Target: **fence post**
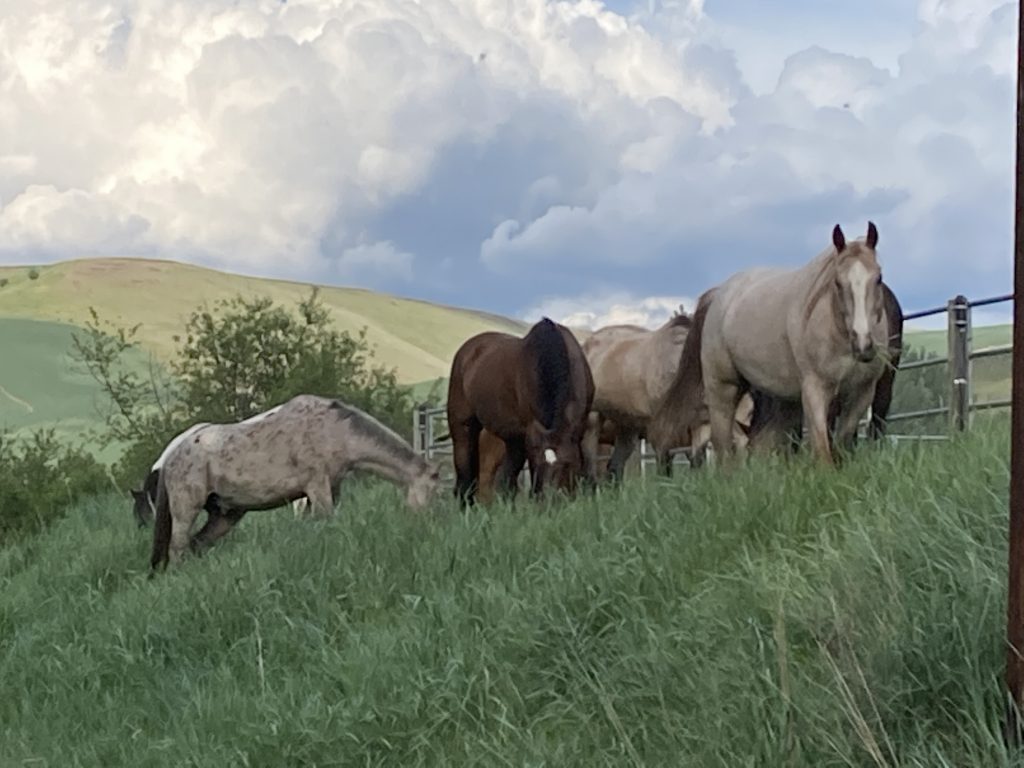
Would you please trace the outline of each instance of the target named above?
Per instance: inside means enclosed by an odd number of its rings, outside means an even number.
[[[969,423],[970,395],[970,304],[963,295],[958,295],[947,303],[948,329],[947,337],[950,380],[950,425],[952,431],[965,431]]]
[[[412,408],[413,435],[412,444],[416,452],[423,454],[422,423],[423,404],[417,404]]]

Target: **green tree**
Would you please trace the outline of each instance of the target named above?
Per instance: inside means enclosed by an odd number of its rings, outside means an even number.
[[[334,328],[329,310],[321,303],[316,289],[291,312],[265,297],[235,297],[213,308],[202,307],[189,316],[176,358],[164,376],[154,366],[146,375],[126,364],[126,355],[139,345],[135,337],[138,327],[123,330],[101,322],[94,310],[84,332],[74,337],[74,355],[100,385],[108,400],[105,441],[123,443],[127,447],[115,473],[120,481],[137,484],[159,452],[174,435],[196,422],[230,422],[243,420],[301,393],[339,398],[370,413],[409,439],[412,402],[410,389],[399,384],[394,370],[372,364],[373,353],[363,328],[355,336]]]

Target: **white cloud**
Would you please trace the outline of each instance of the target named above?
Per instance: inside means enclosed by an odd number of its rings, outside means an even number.
[[[31,247],[79,252],[104,242],[118,251],[178,252],[233,268],[311,270],[330,257],[320,251],[323,238],[330,235],[351,246],[362,222],[382,207],[427,183],[438,153],[453,142],[486,142],[497,127],[513,119],[524,97],[542,93],[568,104],[580,115],[613,115],[620,104],[667,98],[700,116],[707,130],[729,121],[730,99],[704,79],[681,70],[671,50],[599,3],[476,0],[456,5],[444,0],[287,3],[171,0],[111,4],[97,0],[41,0],[7,9],[0,27],[0,144],[9,173],[0,183],[0,245],[9,255]],[[60,224],[26,205],[30,184],[49,189],[51,197],[72,199],[77,210],[98,210],[103,215],[73,217]]]
[[[637,325],[651,329],[659,327],[681,308],[691,313],[696,303],[693,299],[675,296],[657,296],[638,298],[625,293],[605,293],[596,295],[544,300],[522,314],[522,319],[528,322],[535,322],[544,316],[573,328],[593,330],[610,325],[626,324]]]
[[[643,304],[643,296],[694,296],[735,269],[763,263],[801,263],[822,248],[835,221],[859,234],[869,216],[879,224],[885,278],[912,304],[941,302],[949,292],[1000,292],[1009,274],[1016,4],[1002,0],[920,0],[917,33],[894,67],[883,68],[874,53],[895,43],[837,52],[826,43],[788,52],[774,87],[754,94],[701,0],[638,2],[634,16],[619,15],[597,0],[420,0],[253,0],[145,0],[12,3],[0,19],[0,262],[108,252],[171,256],[252,272],[356,281],[509,312],[537,303],[537,295],[570,296],[564,315],[592,322],[631,316],[654,324],[661,309]],[[757,33],[779,62],[786,42]]]

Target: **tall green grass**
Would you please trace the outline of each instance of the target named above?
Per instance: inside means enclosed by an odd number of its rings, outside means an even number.
[[[79,507],[46,533],[0,552],[0,766],[437,766],[1012,766],[1001,740],[1008,432],[1004,423],[951,444],[865,448],[839,472],[820,471],[805,460],[755,462],[731,474],[679,471],[673,481],[637,481],[593,498],[456,512],[447,498],[426,516],[409,513],[391,486],[348,487],[334,519],[300,523],[287,510],[252,513],[209,554],[147,581],[148,535],[134,529],[126,501],[106,497]]]

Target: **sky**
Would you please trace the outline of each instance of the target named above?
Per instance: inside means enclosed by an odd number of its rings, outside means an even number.
[[[0,20],[0,264],[35,264],[97,255],[169,258],[247,274],[362,287],[532,320],[544,316],[593,328],[616,321],[654,326],[735,271],[756,266],[799,266],[829,245],[836,222],[850,238],[863,235],[869,219],[877,223],[882,274],[907,311],[940,304],[959,292],[975,298],[1011,291],[1017,3],[1000,0],[578,0],[78,0],[5,1]]]

